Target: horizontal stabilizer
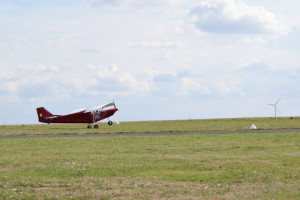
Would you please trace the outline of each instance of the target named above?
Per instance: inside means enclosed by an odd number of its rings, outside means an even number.
[[[52,119],[57,117],[58,116],[54,116],[50,117],[45,117],[45,119]]]

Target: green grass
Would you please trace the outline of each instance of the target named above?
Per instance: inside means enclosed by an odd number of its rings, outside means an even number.
[[[248,118],[226,119],[195,120],[160,121],[136,122],[123,122],[119,125],[108,126],[107,123],[99,123],[99,129],[87,129],[85,124],[58,124],[20,125],[4,125],[0,126],[0,135],[39,135],[46,134],[50,135],[57,134],[91,134],[112,133],[116,133],[161,132],[187,132],[208,131],[231,130],[246,130],[250,128],[251,124],[255,124],[258,129],[300,129],[300,118],[294,117],[292,118]]]
[[[250,134],[200,135],[163,136],[84,138],[34,138],[0,139],[0,199],[300,199],[300,133],[271,133],[259,134]],[[41,126],[43,130],[51,129],[58,125],[52,126]],[[199,121],[188,121],[182,123],[199,123]]]
[[[197,135],[171,136],[162,136],[86,138],[34,138],[0,139],[0,199],[300,199],[300,133],[274,133],[260,134],[255,134]],[[247,130],[253,122],[259,129],[300,129],[300,118],[254,118],[250,119],[185,120],[171,121],[124,122],[119,125],[109,126],[105,123],[99,123],[99,129],[87,129],[85,124],[74,124],[4,125],[0,126],[0,135],[84,134],[123,133],[146,132],[173,132],[182,131],[186,132],[201,131],[234,130]]]

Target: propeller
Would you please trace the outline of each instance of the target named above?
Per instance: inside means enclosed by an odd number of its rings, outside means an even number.
[[[113,104],[116,109],[116,106],[114,101],[113,99]]]
[[[116,121],[115,124],[117,124],[117,125],[121,123],[118,121]],[[116,109],[116,106],[114,101],[113,99],[113,104]],[[117,112],[121,111],[119,110],[119,108]]]

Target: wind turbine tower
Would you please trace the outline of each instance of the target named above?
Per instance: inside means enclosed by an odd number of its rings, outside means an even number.
[[[277,110],[279,112],[278,108],[277,107],[278,101],[279,103],[280,97],[275,104],[267,104],[274,107],[275,117],[276,119],[277,115],[276,117]]]

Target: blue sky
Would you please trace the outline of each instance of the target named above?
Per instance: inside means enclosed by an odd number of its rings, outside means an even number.
[[[75,109],[108,103],[114,99],[120,110],[112,119],[121,121],[142,120],[191,119],[245,117],[268,117],[274,115],[274,109],[266,104],[275,103],[280,96],[278,116],[300,116],[300,46],[300,2],[295,0],[278,1],[254,0],[142,0],[56,0],[52,1],[22,0],[11,1],[0,1],[0,68],[0,124],[38,123],[35,108],[42,106],[56,114],[66,114]]]

